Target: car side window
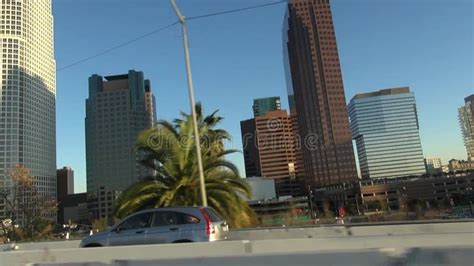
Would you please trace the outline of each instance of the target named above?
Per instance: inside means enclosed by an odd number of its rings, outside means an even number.
[[[177,225],[178,223],[178,217],[175,212],[155,212],[154,217],[153,225],[151,225],[155,227],[158,226],[164,226]]]
[[[152,213],[143,213],[131,217],[122,223],[118,228],[121,230],[129,230],[134,229],[145,228],[150,227],[152,215]]]
[[[168,226],[172,225],[189,224],[196,224],[200,222],[198,218],[191,215],[186,214],[177,212],[155,212],[155,216],[152,227],[153,226]]]
[[[199,218],[196,217],[191,215],[186,214],[182,214],[182,218],[181,220],[183,224],[198,224],[200,222]]]

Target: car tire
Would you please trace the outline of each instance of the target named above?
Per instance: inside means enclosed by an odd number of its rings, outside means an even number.
[[[192,243],[193,241],[185,239],[181,239],[183,240],[179,240],[172,242],[175,243]]]

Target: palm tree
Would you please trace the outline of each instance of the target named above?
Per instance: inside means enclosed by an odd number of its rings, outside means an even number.
[[[159,121],[156,127],[141,132],[137,141],[137,148],[143,157],[142,164],[153,170],[154,174],[132,185],[121,194],[116,203],[115,215],[120,218],[139,210],[150,208],[178,206],[201,206],[199,175],[193,135],[192,116],[186,113],[181,113],[181,119],[176,119],[171,123],[167,121]],[[231,162],[225,159],[226,155],[236,152],[235,150],[225,150],[223,140],[230,139],[230,135],[224,130],[214,128],[218,123],[222,121],[222,117],[217,116],[217,111],[204,117],[201,106],[198,102],[196,109],[201,146],[208,203],[226,219],[232,227],[243,227],[254,223],[255,215],[243,198],[251,195],[250,187],[240,176],[237,167]]]

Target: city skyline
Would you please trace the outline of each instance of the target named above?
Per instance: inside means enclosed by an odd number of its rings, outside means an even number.
[[[416,95],[419,106],[422,139],[425,156],[443,157],[444,162],[451,157],[464,159],[465,153],[457,121],[457,109],[472,88],[472,81],[466,73],[472,73],[472,66],[448,50],[440,57],[436,51],[453,45],[461,46],[454,50],[467,52],[473,40],[464,34],[469,27],[458,27],[453,31],[449,26],[469,19],[465,1],[458,1],[459,5],[447,5],[445,10],[434,7],[424,8],[423,1],[410,4],[405,3],[393,9],[391,14],[384,13],[382,6],[373,2],[368,6],[358,6],[346,1],[334,0],[332,4],[347,100],[355,94],[386,87],[409,84]],[[226,119],[222,127],[229,130],[235,140],[235,147],[240,148],[239,137],[239,121],[251,116],[252,108],[245,108],[248,99],[277,95],[283,98],[282,105],[286,109],[286,88],[281,60],[281,32],[284,10],[283,5],[236,14],[226,18],[220,17],[194,22],[190,26],[191,60],[195,76],[197,99],[202,101],[207,110],[219,109]],[[85,162],[83,138],[77,115],[62,110],[69,105],[80,117],[85,113],[82,102],[87,86],[87,77],[93,73],[121,73],[131,68],[142,69],[154,83],[154,92],[157,96],[158,114],[159,119],[174,119],[180,110],[188,111],[187,100],[182,98],[185,93],[185,77],[182,69],[181,50],[170,47],[180,41],[178,29],[173,28],[161,34],[131,46],[58,73],[58,165],[71,165],[76,171],[78,191],[83,191],[85,176]],[[106,48],[136,35],[132,33],[124,33],[116,27],[100,35],[91,26],[100,12],[90,14],[91,21],[86,22],[84,30],[79,28],[78,17],[63,8],[71,5],[81,10],[81,5],[71,1],[55,2],[57,39],[56,46],[59,50],[57,58],[59,67]],[[242,1],[220,4],[215,1],[209,1],[195,8],[183,1],[184,14],[192,15],[262,3],[268,1]],[[134,27],[133,23],[144,24],[144,32],[174,20],[172,11],[167,3],[144,2],[142,7],[132,6],[147,14],[147,7],[162,14],[163,18],[149,26],[145,19],[132,23],[126,27]],[[228,27],[243,34],[246,44],[229,36],[238,48],[224,62],[217,58],[224,54],[231,44],[222,40]],[[72,45],[70,31],[99,39],[100,43],[88,42],[88,49],[74,49],[84,41]],[[383,30],[387,29],[405,31],[400,36],[407,36],[405,44],[389,45]],[[358,33],[372,38],[354,37],[351,30],[365,24],[366,32]],[[116,11],[124,15],[119,9],[127,8],[126,4],[105,8],[106,4],[96,3],[112,13]],[[407,28],[416,15],[424,24],[414,30]],[[449,33],[452,40],[437,42],[435,35],[440,32]],[[435,57],[443,63],[439,69],[432,65],[426,69],[422,67]],[[241,153],[231,158],[238,164],[243,175],[243,161]],[[221,27],[212,30],[206,38],[199,36],[216,23],[221,23]],[[448,70],[452,75],[442,80],[434,74]],[[364,13],[364,8],[378,11],[378,15],[371,17]],[[443,14],[449,19],[438,23],[433,17]],[[413,37],[421,28],[427,40]],[[210,47],[203,46],[208,37],[217,42]],[[133,51],[137,58],[128,62],[127,51]],[[436,43],[431,49],[419,50],[423,44]],[[447,131],[436,135],[431,134],[432,129],[441,128]],[[395,18],[404,13],[408,21],[401,23]],[[446,104],[445,89],[449,89],[452,98]],[[157,42],[167,53],[155,52]],[[229,72],[214,66],[226,63]],[[248,23],[258,25],[254,30],[248,31]],[[224,82],[231,75],[240,81]],[[390,51],[398,56],[380,55]],[[218,87],[223,89],[222,93],[214,95]],[[136,63],[145,57],[148,63]],[[370,53],[361,46],[370,46]],[[244,64],[245,60],[251,67],[247,69]],[[385,18],[381,21],[380,14],[386,14]],[[173,91],[183,91],[175,96]],[[140,50],[152,52],[140,54]],[[260,32],[271,32],[267,36]]]

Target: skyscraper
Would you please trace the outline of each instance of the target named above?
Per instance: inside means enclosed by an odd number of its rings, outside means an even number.
[[[244,120],[240,122],[243,149],[243,153],[245,166],[246,177],[257,177],[261,176],[261,172],[259,155],[257,146],[256,133],[256,127],[255,118]]]
[[[299,185],[296,181],[297,167],[296,169],[295,146],[291,120],[286,110],[280,110],[280,106],[279,97],[271,97],[269,98],[256,99],[253,106],[255,117],[252,119],[241,121],[241,127],[243,146],[245,166],[247,177],[258,176],[274,179],[278,195],[291,195],[300,193]]]
[[[347,112],[341,71],[329,0],[289,0],[284,26],[283,39],[284,62],[286,74],[290,109],[298,136],[297,146],[301,146],[301,159],[296,161],[304,166],[304,174],[307,185],[320,186],[357,180],[357,175]]]
[[[464,99],[465,105],[458,109],[459,115],[459,119],[465,146],[467,152],[468,160],[470,161],[474,161],[474,94],[469,96]]]
[[[299,185],[296,181],[296,175],[297,175],[294,138],[292,128],[291,119],[286,110],[276,110],[267,112],[263,115],[255,117],[256,131],[256,136],[258,148],[260,169],[262,177],[274,179],[278,196],[287,195],[295,195],[300,193]]]
[[[265,115],[266,113],[270,111],[281,110],[281,104],[280,97],[266,97],[268,98],[264,98],[254,99],[253,107],[254,115],[255,117]]]
[[[370,93],[357,94],[351,99],[349,106],[352,134],[356,142],[362,178],[392,178],[404,176],[421,175],[426,173],[419,131],[419,125],[414,94],[406,87],[386,89]]]
[[[66,196],[72,194],[74,194],[74,172],[71,167],[64,167],[60,169],[57,169],[57,199],[60,200]]]
[[[56,197],[56,153],[55,118],[56,71],[54,56],[53,29],[53,22],[51,0],[39,0],[37,1],[2,1],[1,6],[2,17],[0,21],[0,52],[2,77],[1,75],[0,124],[0,189],[4,188],[10,184],[5,172],[13,166],[19,164],[31,170],[31,174],[34,178],[34,183],[40,193],[46,196]],[[4,203],[0,203],[0,218],[4,216]]]
[[[94,74],[89,79],[89,97],[86,101],[86,116],[85,121],[86,141],[87,191],[92,197],[99,193],[115,195],[116,191],[122,191],[148,173],[147,170],[140,165],[138,155],[135,151],[135,145],[139,132],[152,126],[156,120],[155,102],[151,89],[149,80],[144,79],[144,73],[130,70],[128,74],[104,77]],[[105,212],[109,213],[107,209],[99,211],[99,217]]]

